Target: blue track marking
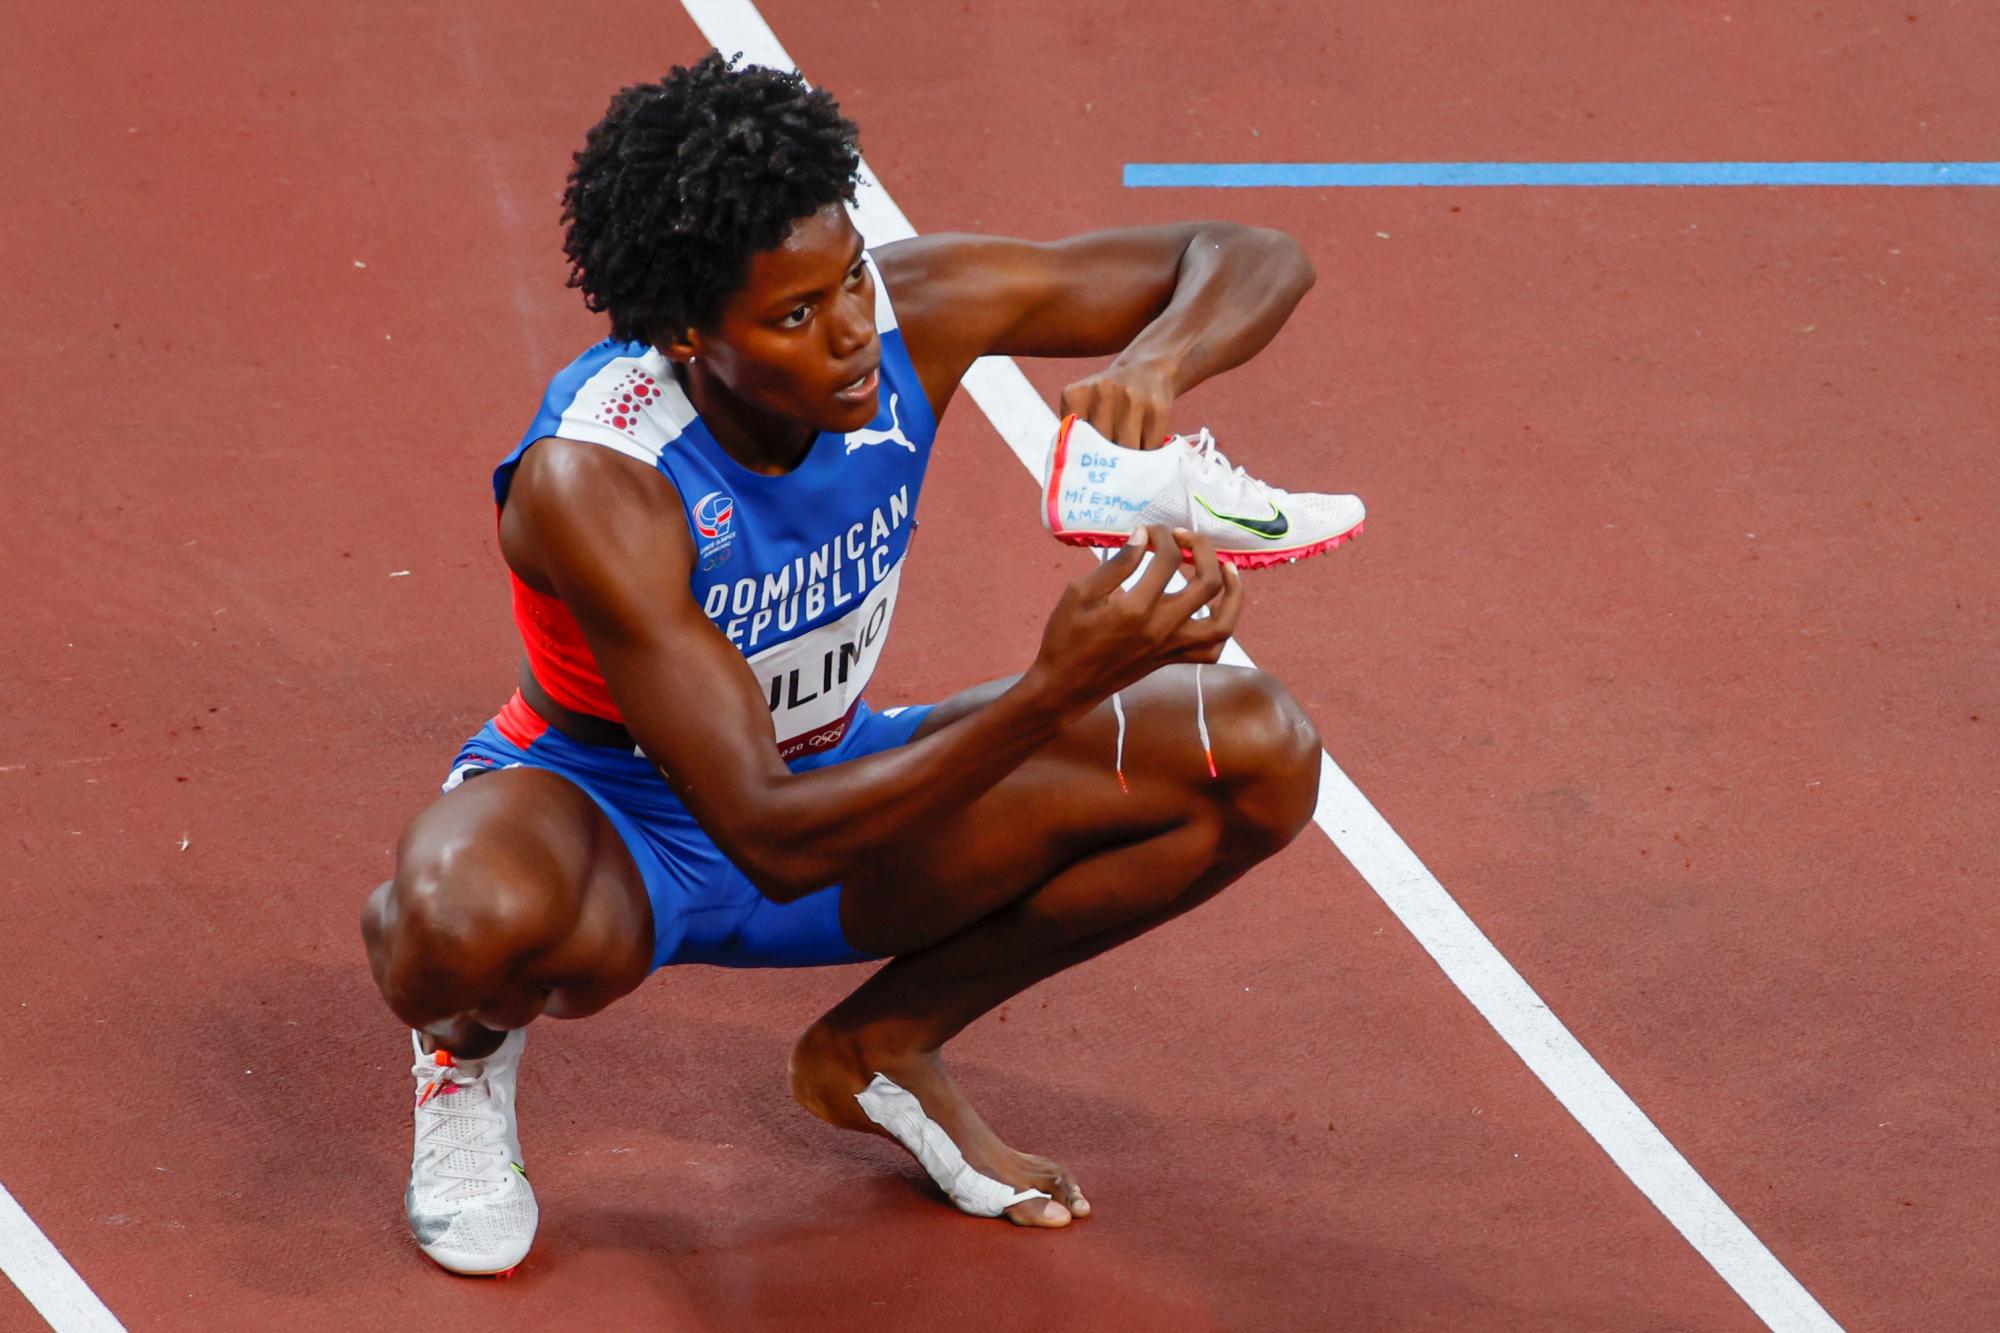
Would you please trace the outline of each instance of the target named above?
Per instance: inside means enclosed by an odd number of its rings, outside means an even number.
[[[1732,187],[1755,186],[1926,187],[2000,186],[1999,162],[1382,162],[1378,163],[1129,163],[1124,167],[1123,185],[1132,188],[1546,187]]]

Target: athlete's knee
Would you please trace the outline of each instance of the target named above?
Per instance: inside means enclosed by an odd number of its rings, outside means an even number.
[[[393,881],[385,881],[376,887],[365,900],[361,913],[360,926],[364,943],[372,962],[385,950],[392,914]]]
[[[481,827],[418,818],[399,843],[394,877],[386,887],[385,928],[404,944],[427,949],[447,949],[475,944],[496,926],[520,900],[532,877],[522,865],[517,849],[502,846]]]
[[[363,928],[378,988],[397,1012],[421,1027],[414,1015],[421,1009],[427,1019],[435,1006],[426,1002],[439,991],[453,988],[438,984],[453,972],[449,962],[476,944],[479,932],[472,907],[475,891],[471,881],[477,850],[454,839],[426,836],[419,822],[407,832],[398,847],[394,877],[376,890],[364,911]]]
[[[546,912],[547,882],[557,867],[531,828],[469,817],[463,804],[456,811],[441,803],[424,812],[407,828],[397,847],[394,878],[379,892],[383,897],[379,910],[383,950],[402,972],[451,973],[465,959],[493,957]]]
[[[1215,756],[1220,775],[1229,780],[1229,820],[1235,835],[1262,843],[1272,851],[1290,842],[1309,820],[1316,802],[1320,769],[1321,741],[1316,728],[1291,693],[1275,678],[1257,669],[1228,673],[1224,688],[1209,698]]]
[[[494,978],[505,974],[514,958],[520,957],[528,930],[522,883],[504,850],[485,845],[469,831],[419,820],[399,843],[395,877],[376,890],[363,914],[363,931],[377,988],[394,1013],[412,1026],[431,1032],[488,1001]]]

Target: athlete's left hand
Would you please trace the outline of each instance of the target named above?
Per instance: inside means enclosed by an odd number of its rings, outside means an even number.
[[[1141,449],[1157,449],[1167,438],[1169,417],[1176,393],[1171,369],[1157,363],[1115,361],[1099,373],[1073,383],[1063,390],[1061,401],[1063,414],[1074,414],[1118,446]]]

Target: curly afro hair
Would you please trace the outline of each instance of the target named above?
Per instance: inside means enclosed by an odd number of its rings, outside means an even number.
[[[691,67],[676,67],[660,82],[620,89],[574,159],[564,198],[565,250],[572,267],[569,285],[581,289],[588,309],[609,315],[615,339],[644,342],[713,327],[725,303],[744,283],[752,255],[782,243],[795,222],[837,201],[853,202],[859,160],[856,125],[843,117],[830,94],[809,88],[797,73],[736,64],[713,51]]]

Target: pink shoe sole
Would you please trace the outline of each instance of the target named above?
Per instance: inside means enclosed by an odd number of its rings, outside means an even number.
[[[1218,562],[1248,569],[1263,568],[1282,563],[1291,563],[1336,548],[1345,542],[1362,535],[1366,521],[1347,531],[1304,547],[1267,551],[1216,551]],[[1130,534],[1066,532],[1054,533],[1058,541],[1072,546],[1102,548],[1125,546]]]

